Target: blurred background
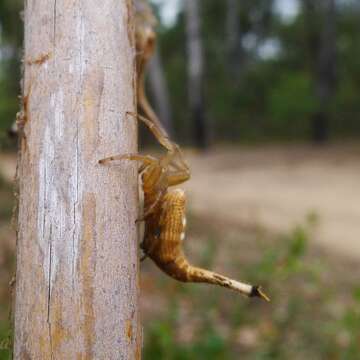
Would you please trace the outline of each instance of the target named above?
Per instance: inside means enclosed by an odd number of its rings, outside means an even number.
[[[149,261],[142,264],[142,313],[144,329],[144,359],[360,359],[360,270],[358,264],[360,257],[360,162],[360,45],[360,1],[351,0],[153,0],[152,4],[158,17],[158,49],[149,67],[147,83],[149,97],[169,133],[183,147],[192,169],[192,178],[187,184],[189,225],[185,244],[187,253],[192,262],[245,281],[262,284],[272,299],[270,304],[245,299],[224,289],[203,285],[184,285],[167,278]],[[0,0],[0,355],[0,359],[8,359],[7,341],[11,333],[9,318],[11,291],[8,284],[14,273],[15,230],[11,220],[14,205],[13,184],[16,162],[16,143],[7,133],[19,109],[21,49],[23,28],[20,0]],[[160,151],[146,129],[141,128],[141,138],[145,152]]]

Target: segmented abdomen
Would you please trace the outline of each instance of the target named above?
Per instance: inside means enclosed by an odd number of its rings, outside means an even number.
[[[182,246],[185,235],[186,220],[185,215],[185,196],[184,191],[180,189],[167,192],[162,199],[161,205],[154,214],[146,220],[146,227],[144,243],[144,251],[158,266],[161,269],[170,276],[180,281],[187,282],[200,282],[213,284],[232,289],[250,297],[255,296],[261,297],[268,300],[265,294],[262,293],[259,287],[239,282],[214,272],[197,267],[192,266],[185,257]]]
[[[172,277],[180,281],[187,282],[209,282],[208,278],[204,276],[205,270],[190,265],[185,256],[183,249],[183,242],[185,238],[186,222],[185,212],[186,200],[184,190],[177,189],[172,191],[168,191],[163,198],[161,209],[154,219],[157,217],[158,223],[158,238],[153,240],[153,249],[149,255],[163,271]]]
[[[164,265],[173,262],[179,257],[183,257],[182,246],[182,242],[185,236],[185,228],[186,224],[185,215],[185,196],[184,191],[180,189],[177,189],[172,191],[168,191],[164,196],[161,202],[161,206],[156,213],[155,213],[147,219],[146,224],[145,243],[148,243],[147,249],[150,256],[165,272]]]

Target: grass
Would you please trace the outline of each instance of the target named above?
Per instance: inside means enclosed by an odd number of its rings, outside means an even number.
[[[8,327],[4,327],[0,328],[0,360],[6,360],[11,359],[11,352],[10,347],[11,349],[11,343],[12,339],[11,332]]]
[[[9,244],[13,241],[14,234],[9,230],[13,209],[14,200],[13,191],[13,185],[0,176],[0,197],[1,201],[0,206],[0,226],[1,242],[0,271],[0,309],[3,311],[0,311],[0,360],[5,360],[10,359],[10,352],[9,348],[11,343],[11,329],[9,316],[10,302],[10,289],[8,283],[11,278],[14,271],[14,257],[13,250]]]

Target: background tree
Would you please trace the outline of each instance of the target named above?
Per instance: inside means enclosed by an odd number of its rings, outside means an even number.
[[[316,50],[315,57],[316,61],[314,78],[315,82],[315,92],[318,99],[318,111],[314,114],[313,123],[313,139],[317,142],[323,142],[329,138],[330,114],[331,102],[335,94],[336,88],[336,17],[335,0],[323,0],[319,3],[321,12],[322,24],[319,33],[318,49]]]
[[[334,94],[336,82],[336,49],[335,16],[335,1],[325,0],[316,3],[308,0],[303,0],[304,21],[304,25],[306,29],[306,36],[309,55],[309,63],[313,81],[313,89],[316,99],[317,104],[311,117],[312,139],[316,142],[322,142],[328,139],[330,122],[329,116],[329,110],[330,102]]]
[[[194,137],[196,145],[200,148],[207,148],[209,144],[209,129],[206,121],[204,99],[203,79],[204,75],[204,65],[203,46],[201,30],[201,25],[200,4],[199,0],[185,0],[186,20],[187,47],[188,65],[188,96],[190,107],[191,117],[194,129]]]
[[[230,76],[234,76],[238,79],[240,75],[244,64],[244,53],[242,43],[242,35],[240,19],[240,11],[239,0],[227,0],[226,11],[226,31],[227,51],[229,72]]]
[[[7,140],[7,131],[15,119],[15,115],[18,110],[19,105],[18,96],[20,93],[20,71],[21,65],[23,30],[20,11],[22,8],[23,1],[19,0],[1,1],[0,4],[0,89],[0,141],[2,145],[8,144]]]
[[[173,128],[173,124],[170,101],[168,95],[169,91],[164,74],[164,72],[160,52],[157,46],[153,56],[150,62],[148,71],[149,77],[149,84],[151,92],[156,113],[157,113],[162,123],[171,137],[174,133]]]

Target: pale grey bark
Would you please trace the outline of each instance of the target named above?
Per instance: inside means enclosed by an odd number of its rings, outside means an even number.
[[[194,134],[196,145],[202,148],[207,148],[209,141],[209,131],[205,116],[203,80],[204,74],[204,62],[203,47],[201,33],[201,25],[199,4],[199,0],[185,0],[186,25],[187,43],[188,67],[188,96],[190,105],[191,115],[194,127]]]
[[[171,110],[170,102],[168,94],[168,89],[164,73],[161,59],[160,54],[157,48],[154,53],[153,57],[150,62],[148,71],[149,75],[149,83],[151,91],[154,101],[154,106],[156,111],[159,116],[161,122],[170,136],[173,134],[173,128]]]
[[[28,105],[19,161],[19,189],[20,193],[17,256],[14,357],[18,359],[140,359],[141,330],[139,321],[138,302],[139,291],[137,231],[135,223],[138,214],[137,173],[136,163],[125,162],[116,167],[106,167],[98,164],[98,160],[109,155],[137,151],[136,122],[125,117],[125,111],[136,111],[134,30],[131,0],[69,0],[26,0],[25,5],[25,68],[24,95],[28,96]]]

